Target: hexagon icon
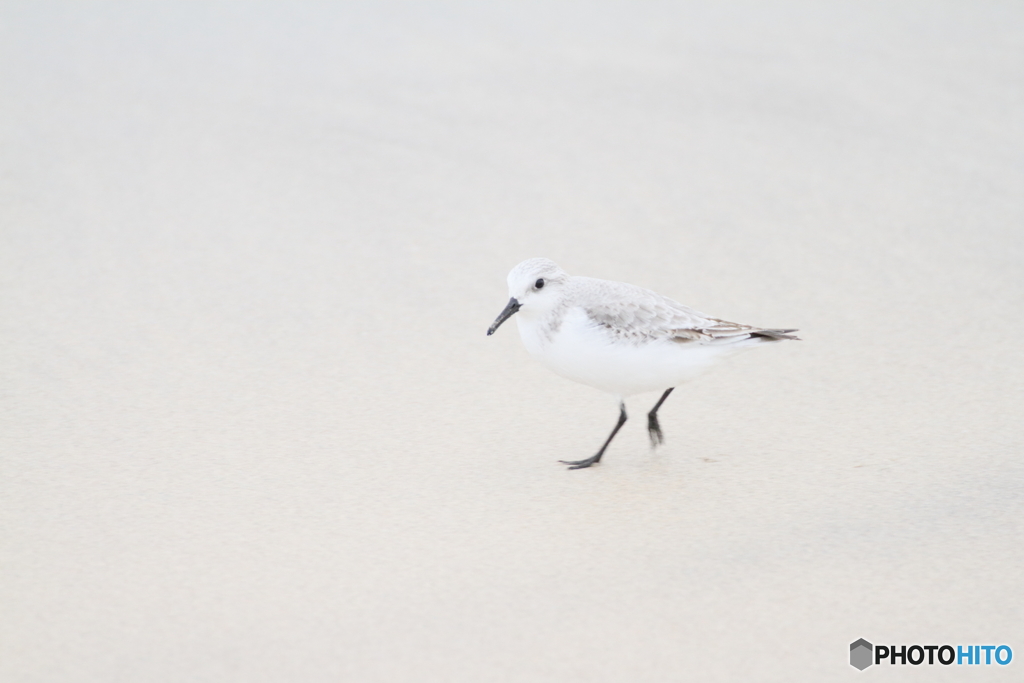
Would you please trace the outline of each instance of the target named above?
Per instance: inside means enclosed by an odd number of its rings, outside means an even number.
[[[862,638],[850,644],[850,665],[861,671],[872,665],[873,644]]]

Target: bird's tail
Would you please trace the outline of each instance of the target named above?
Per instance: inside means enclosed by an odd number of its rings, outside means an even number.
[[[799,331],[796,329],[759,329],[755,331],[751,331],[751,337],[764,339],[766,341],[800,340],[800,338],[790,333]]]

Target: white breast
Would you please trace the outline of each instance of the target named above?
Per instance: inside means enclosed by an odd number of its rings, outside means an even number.
[[[524,346],[548,368],[559,375],[613,394],[624,396],[653,391],[662,391],[692,378],[706,369],[717,359],[728,354],[728,350],[718,347],[668,340],[656,340],[639,343],[613,335],[590,319],[581,307],[568,308],[556,329],[539,320],[520,317],[517,322]]]

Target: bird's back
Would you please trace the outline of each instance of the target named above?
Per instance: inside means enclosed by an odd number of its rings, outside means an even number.
[[[670,340],[681,343],[695,342],[704,345],[727,345],[795,339],[790,333],[796,330],[768,329],[739,324],[709,317],[691,308],[653,291],[631,284],[585,277],[573,277],[567,295],[567,305],[580,307],[595,325],[601,326],[612,336],[625,342],[642,344],[658,340]]]

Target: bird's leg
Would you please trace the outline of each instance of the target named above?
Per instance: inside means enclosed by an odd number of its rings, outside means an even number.
[[[616,425],[602,447],[595,455],[590,458],[578,461],[558,461],[571,467],[567,469],[578,469],[590,467],[591,465],[599,463],[603,454],[617,433],[626,421],[627,417],[624,402],[620,402],[620,415]]]
[[[673,387],[666,390],[656,404],[648,414],[648,428],[652,449],[663,443],[664,439],[657,415],[658,410],[673,390]]]

